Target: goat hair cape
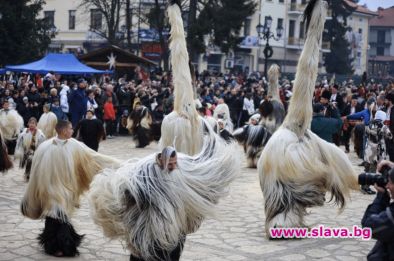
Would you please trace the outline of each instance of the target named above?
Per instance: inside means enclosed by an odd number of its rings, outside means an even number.
[[[171,250],[176,246],[183,235],[194,232],[200,225],[204,218],[214,215],[214,206],[220,198],[226,195],[228,185],[240,170],[240,162],[234,150],[236,145],[232,143],[227,145],[210,129],[210,135],[206,136],[202,152],[195,156],[190,156],[177,152],[177,162],[178,168],[169,173],[169,172],[160,168],[156,161],[157,154],[148,156],[138,161],[131,160],[116,170],[106,169],[94,178],[88,195],[91,208],[91,214],[96,224],[103,228],[104,235],[112,239],[117,238],[124,239],[133,255],[149,260],[155,257],[155,248]]]

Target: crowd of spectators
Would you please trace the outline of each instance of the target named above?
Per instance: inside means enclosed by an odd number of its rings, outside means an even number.
[[[0,81],[0,100],[1,106],[4,100],[8,100],[11,108],[15,108],[23,118],[26,124],[31,117],[39,118],[43,111],[43,106],[49,103],[51,111],[55,113],[58,119],[68,119],[72,122],[74,127],[86,114],[87,110],[94,111],[96,117],[105,123],[107,134],[110,138],[119,134],[127,134],[125,127],[125,120],[136,104],[143,105],[151,111],[155,121],[161,121],[165,115],[172,111],[173,101],[173,88],[170,73],[163,72],[148,74],[137,67],[134,77],[125,76],[115,79],[108,75],[88,80],[77,78],[73,80],[51,72],[43,76],[35,75],[21,74],[17,80],[8,80]],[[215,107],[218,103],[225,103],[229,106],[231,119],[236,127],[240,127],[247,123],[249,118],[258,112],[261,101],[266,98],[267,80],[258,73],[247,75],[238,74],[214,75],[205,72],[196,76],[195,87],[196,98],[200,100],[205,115],[211,116]],[[320,109],[319,113],[328,118],[341,118],[341,124],[342,128],[329,140],[339,145],[343,144],[349,152],[350,129],[342,124],[352,114],[364,111],[368,100],[372,98],[376,100],[377,108],[387,113],[391,108],[387,98],[394,87],[394,83],[390,82],[385,85],[366,81],[356,86],[352,80],[338,84],[332,79],[323,78],[318,79],[315,90],[313,103]],[[284,77],[280,81],[280,97],[286,109],[292,94],[292,81]],[[365,113],[359,117],[367,126],[371,117],[367,117]]]

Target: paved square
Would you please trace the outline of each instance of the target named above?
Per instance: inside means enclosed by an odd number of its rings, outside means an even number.
[[[343,261],[360,260],[366,260],[366,255],[374,244],[374,240],[367,241],[352,239],[313,239],[269,241],[265,238],[263,200],[256,169],[247,169],[244,162],[240,175],[232,184],[230,190],[230,195],[218,204],[218,217],[214,220],[206,220],[197,232],[187,237],[185,248],[181,260],[207,260],[211,261],[246,260],[339,260]],[[124,261],[128,260],[129,253],[119,241],[110,241],[104,237],[101,231],[91,220],[86,197],[83,197],[81,207],[75,214],[72,221],[78,233],[86,234],[80,249],[80,256],[75,258],[56,258],[45,255],[39,246],[36,239],[44,225],[44,221],[34,221],[23,217],[19,209],[20,202],[27,184],[23,181],[23,171],[15,168],[5,174],[0,174],[0,260],[12,260],[16,261],[35,260],[117,260]],[[373,200],[374,196],[363,195],[358,192],[353,192],[352,198],[342,214],[337,215],[337,209],[331,204],[326,204],[322,207],[310,209],[310,214],[306,219],[308,226],[317,226],[321,224],[331,227],[345,227],[350,228],[354,225],[360,226],[360,222],[367,205]],[[144,149],[136,149],[130,137],[116,137],[115,139],[107,140],[101,143],[99,152],[122,159],[128,159],[134,157],[141,157],[157,151],[157,144],[152,144]],[[351,152],[350,157],[358,174],[363,170],[356,165],[360,162]],[[240,147],[237,153],[244,159],[244,154]]]

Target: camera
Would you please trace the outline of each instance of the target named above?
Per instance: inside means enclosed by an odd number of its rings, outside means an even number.
[[[381,169],[381,174],[375,173],[363,173],[358,176],[358,184],[361,185],[373,185],[376,183],[379,187],[383,187],[384,188],[388,182],[389,174],[389,173],[391,169],[387,166],[383,166],[382,171]]]

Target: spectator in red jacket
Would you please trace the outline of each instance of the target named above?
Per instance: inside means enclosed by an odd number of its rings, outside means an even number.
[[[112,98],[113,97],[109,96],[106,101],[104,105],[104,114],[103,118],[105,122],[106,128],[107,137],[109,138],[113,138],[114,130],[114,125],[116,118],[116,114],[114,106],[112,102]]]

